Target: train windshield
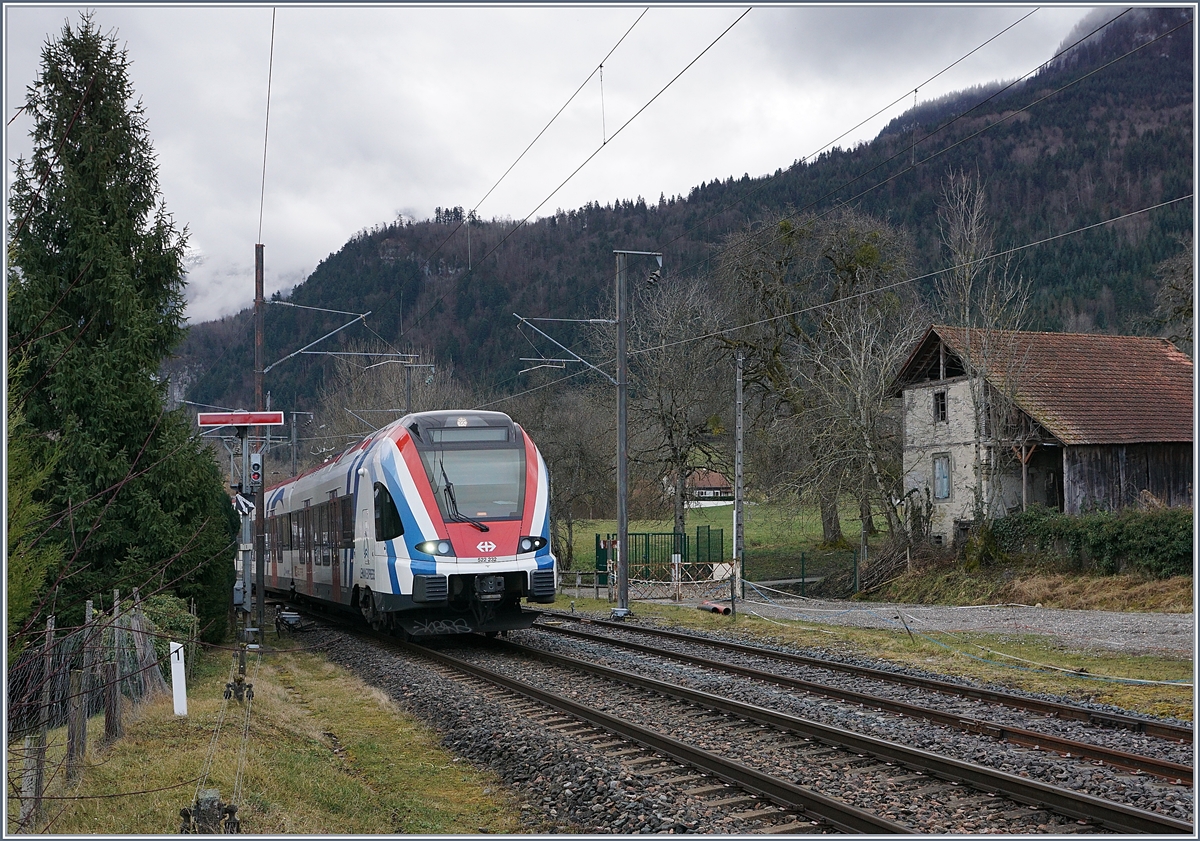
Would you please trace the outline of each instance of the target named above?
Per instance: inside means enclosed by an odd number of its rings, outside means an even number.
[[[456,514],[472,519],[520,519],[523,510],[525,486],[525,454],[523,446],[499,448],[461,449],[438,448],[421,452],[421,457],[442,516],[447,521],[460,519]]]

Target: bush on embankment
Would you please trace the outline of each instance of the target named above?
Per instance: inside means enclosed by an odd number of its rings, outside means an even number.
[[[1135,572],[1161,579],[1181,575],[1191,575],[1193,568],[1193,511],[1184,508],[1128,509],[1117,512],[1095,511],[1079,515],[1068,515],[1036,505],[1026,511],[1001,518],[991,524],[991,535],[998,549],[1010,555],[1035,555],[1061,568],[1064,560],[1072,571],[1108,574]]]

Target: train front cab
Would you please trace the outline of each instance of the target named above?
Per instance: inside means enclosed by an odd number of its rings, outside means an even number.
[[[504,414],[488,412],[433,412],[407,417],[359,473],[356,556],[360,559],[352,601],[375,628],[400,628],[414,636],[479,632],[491,633],[529,627],[538,613],[521,609],[520,602],[552,603],[555,596],[555,560],[549,547],[548,475],[544,461],[525,433]]]

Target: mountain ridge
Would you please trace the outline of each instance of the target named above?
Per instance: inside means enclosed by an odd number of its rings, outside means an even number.
[[[807,209],[819,213],[845,203],[905,228],[912,236],[919,274],[942,265],[936,209],[944,177],[951,171],[976,172],[985,181],[997,248],[1017,247],[1192,193],[1193,105],[1192,26],[1161,36],[1187,19],[1187,9],[1138,9],[1018,84],[988,83],[915,106],[892,121],[872,141],[847,149],[836,147],[765,176],[709,180],[680,195],[648,203],[641,197],[559,211],[515,231],[512,219],[471,223],[470,254],[459,208],[446,209],[427,221],[381,224],[360,232],[319,264],[285,299],[297,304],[373,313],[367,326],[350,328],[330,340],[329,350],[372,339],[405,350],[419,348],[485,387],[502,389],[532,353],[515,329],[512,313],[570,318],[599,316],[611,282],[614,248],[665,252],[671,272],[702,272],[725,235]],[[1031,329],[1139,332],[1154,300],[1153,266],[1180,250],[1176,238],[1191,230],[1191,203],[1185,202],[1066,238],[1027,254],[1021,266],[1033,286]],[[165,371],[178,395],[217,405],[247,405],[252,391],[252,319],[249,310],[194,327]],[[269,305],[265,356],[270,363],[343,324],[346,318]],[[275,405],[312,410],[329,363],[323,356],[293,359],[268,375]],[[567,345],[580,336],[570,324],[555,333]]]

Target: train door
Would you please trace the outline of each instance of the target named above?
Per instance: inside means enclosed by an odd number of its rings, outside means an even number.
[[[354,526],[354,554],[360,566],[359,578],[366,581],[366,587],[373,587],[374,570],[373,559],[373,531],[374,517],[371,509],[372,499],[367,493],[361,492],[358,495],[360,503],[357,517]]]
[[[352,588],[354,580],[353,572],[354,558],[354,501],[352,496],[342,496],[338,501],[340,528],[337,535],[338,558],[341,564],[341,583],[348,589]]]
[[[342,600],[341,587],[342,574],[341,529],[341,506],[335,491],[331,495],[330,501],[324,506],[328,509],[327,522],[327,540],[331,577],[331,600],[340,604]]]

